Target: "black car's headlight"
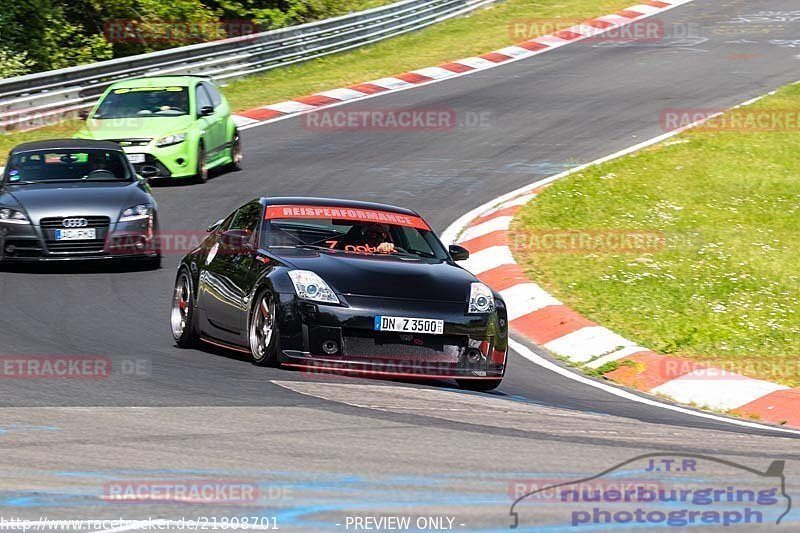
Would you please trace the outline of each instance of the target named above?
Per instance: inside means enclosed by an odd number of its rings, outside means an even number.
[[[140,220],[149,218],[152,214],[153,210],[153,206],[148,204],[140,204],[123,210],[120,216],[119,222],[126,222]]]
[[[288,272],[293,284],[298,297],[308,300],[321,302],[338,304],[339,300],[335,293],[325,281],[318,275],[312,271],[300,270],[293,270]]]
[[[468,305],[468,314],[481,314],[490,313],[495,310],[494,296],[492,290],[487,286],[485,284],[476,282],[471,284],[471,288]]]
[[[9,208],[0,208],[0,223],[23,224],[30,224],[28,217],[21,211]]]

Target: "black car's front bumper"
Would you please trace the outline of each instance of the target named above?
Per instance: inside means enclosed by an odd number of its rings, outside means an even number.
[[[281,308],[279,330],[281,342],[280,361],[286,366],[298,367],[310,371],[338,371],[349,374],[372,374],[403,377],[451,378],[466,379],[499,379],[504,375],[507,355],[507,321],[505,309],[501,301],[493,313],[481,315],[465,315],[466,302],[435,302],[380,298],[348,295],[346,305],[338,306],[301,301],[293,294],[280,294]],[[382,332],[373,330],[377,315],[438,319],[444,320],[444,333],[440,335]],[[331,352],[334,343],[337,349]]]
[[[120,223],[111,222],[107,217],[81,217],[89,219],[89,227],[94,228],[96,238],[91,240],[59,241],[55,240],[56,221],[42,221],[40,225],[0,223],[0,262],[24,262],[125,259],[158,257],[160,252],[151,219]]]

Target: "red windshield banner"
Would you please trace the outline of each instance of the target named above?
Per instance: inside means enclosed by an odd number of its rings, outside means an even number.
[[[411,227],[430,231],[428,224],[420,217],[391,212],[356,208],[325,206],[281,205],[267,206],[265,218],[270,219],[303,218],[326,218],[379,223]]]

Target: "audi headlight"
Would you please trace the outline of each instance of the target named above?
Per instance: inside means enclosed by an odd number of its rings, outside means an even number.
[[[126,222],[146,219],[150,217],[153,209],[151,205],[147,204],[141,204],[125,209],[121,214],[119,222]]]
[[[309,300],[321,302],[339,304],[339,299],[330,287],[322,278],[312,271],[298,270],[288,271],[298,297]]]
[[[30,222],[26,215],[22,212],[14,209],[8,208],[0,208],[0,223],[23,224],[29,224]]]
[[[472,283],[471,288],[468,306],[468,314],[483,314],[493,312],[495,308],[494,295],[489,287],[482,283]]]
[[[186,138],[187,133],[183,132],[166,136],[160,139],[156,142],[156,146],[160,147],[164,147],[174,145],[183,142]]]

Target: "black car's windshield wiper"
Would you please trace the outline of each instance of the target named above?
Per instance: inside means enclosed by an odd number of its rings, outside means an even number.
[[[332,250],[327,246],[323,246],[311,244],[301,243],[296,244],[280,245],[273,245],[269,248],[294,248],[303,249],[324,250]]]

